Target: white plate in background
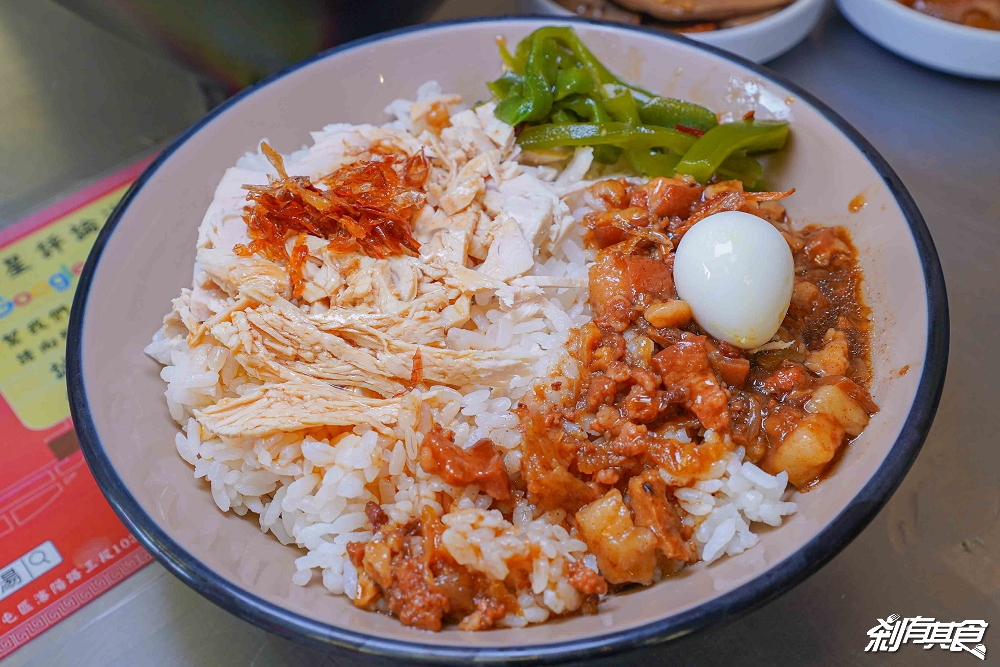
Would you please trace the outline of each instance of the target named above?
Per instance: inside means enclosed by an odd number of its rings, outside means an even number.
[[[905,6],[894,0],[837,0],[841,11],[856,28],[877,43],[903,57],[928,67],[953,74],[981,79],[1000,80],[1000,32],[961,25],[928,16]]]
[[[796,0],[792,4],[772,15],[754,22],[736,27],[704,32],[683,33],[688,38],[715,46],[755,62],[767,62],[785,53],[805,38],[818,21],[827,0]],[[551,0],[519,0],[521,12],[538,15],[575,16],[574,12]]]

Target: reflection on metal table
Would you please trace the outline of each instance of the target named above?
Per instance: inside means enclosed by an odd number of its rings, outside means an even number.
[[[625,664],[642,659],[670,665],[751,665],[974,664],[973,656],[908,646],[875,657],[864,654],[868,630],[890,615],[931,617],[951,621],[1000,618],[1000,456],[991,438],[1000,428],[1000,413],[993,405],[1000,369],[988,332],[1000,327],[1000,193],[995,184],[1000,130],[1000,84],[963,80],[932,72],[892,55],[864,38],[831,9],[805,42],[769,65],[818,96],[856,126],[888,159],[916,199],[935,239],[948,281],[953,332],[949,377],[937,418],[917,462],[889,504],[850,546],[818,573],[786,595],[733,622],[675,643],[604,663]],[[52,3],[11,0],[0,8],[0,80],[8,94],[0,104],[0,149],[6,157],[0,182],[0,224],[7,224],[26,212],[153,149],[197,119],[206,109],[197,80],[189,72],[94,28]],[[8,658],[4,667],[211,665],[215,667],[342,664],[348,661],[308,650],[252,626],[215,607],[153,563]],[[514,2],[452,2],[445,3],[434,18],[513,11]]]

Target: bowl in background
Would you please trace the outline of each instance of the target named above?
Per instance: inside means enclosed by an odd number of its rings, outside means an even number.
[[[73,416],[87,460],[112,506],[141,542],[165,567],[201,594],[235,614],[273,632],[321,648],[346,648],[406,661],[546,661],[588,658],[682,636],[768,601],[814,572],[855,537],[891,495],[915,457],[933,417],[944,379],[948,339],[947,306],[942,274],[930,236],[917,208],[892,170],[865,139],[820,101],[776,75],[716,49],[658,31],[588,22],[516,17],[419,26],[348,44],[304,63],[227,101],[178,139],[139,178],[105,225],[82,274],[72,312],[68,348],[68,383]],[[595,615],[574,617],[527,628],[465,633],[451,628],[436,634],[402,626],[396,619],[356,609],[346,597],[329,595],[317,581],[304,588],[291,584],[297,552],[260,531],[257,522],[218,511],[208,489],[177,454],[174,443],[178,428],[168,415],[159,365],[142,352],[181,288],[190,285],[198,227],[223,172],[264,136],[281,152],[290,152],[309,140],[309,131],[334,122],[382,122],[384,105],[396,98],[412,96],[420,82],[433,78],[473,102],[488,96],[484,84],[501,70],[494,38],[502,33],[511,43],[550,23],[569,24],[611,69],[646,88],[740,115],[753,108],[759,117],[784,116],[793,120],[792,140],[785,152],[768,159],[766,176],[774,189],[798,188],[787,209],[798,223],[844,224],[851,230],[865,275],[865,295],[873,313],[873,394],[881,409],[863,434],[847,450],[836,470],[818,487],[795,498],[800,508],[780,529],[761,531],[759,545],[738,557],[695,566],[665,583],[608,598]],[[848,203],[862,192],[868,204],[857,214],[848,213]]]
[[[1000,31],[976,28],[950,22],[927,15],[905,6],[895,0],[838,0],[839,7],[844,15],[858,30],[883,47],[916,63],[944,72],[967,77],[990,80],[1000,80]]]
[[[758,63],[767,62],[783,54],[802,41],[818,21],[828,0],[798,0],[772,15],[751,23],[734,27],[710,31],[683,33],[685,37],[720,48]],[[523,13],[564,17],[576,16],[574,12],[564,7],[554,0],[520,0],[520,6]]]

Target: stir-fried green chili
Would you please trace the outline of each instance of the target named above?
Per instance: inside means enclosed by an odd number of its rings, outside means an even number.
[[[603,123],[578,123],[562,125],[552,124],[529,126],[522,131],[517,141],[525,149],[554,148],[562,146],[593,146],[609,144],[621,147],[657,147],[668,148],[680,154],[684,153],[697,143],[698,139],[691,135],[673,129],[616,122]]]
[[[513,94],[520,95],[523,91],[523,87],[524,81],[522,76],[510,71],[506,71],[499,79],[486,83],[487,87],[491,93],[496,99],[503,100]]]
[[[765,189],[758,185],[764,169],[758,161],[738,152],[728,157],[717,169],[716,173],[721,180],[738,180],[742,182],[746,189],[751,190]]]
[[[602,103],[595,98],[581,95],[573,95],[559,102],[560,108],[568,109],[578,116],[582,120],[598,123],[607,123],[613,120],[610,114]]]
[[[703,183],[713,177],[741,180],[748,189],[759,184],[762,167],[751,155],[784,147],[789,130],[786,121],[745,121],[720,124],[714,112],[691,102],[658,96],[620,79],[600,62],[569,27],[546,27],[536,31],[520,42],[512,55],[503,41],[498,42],[506,73],[486,85],[497,102],[495,116],[520,129],[517,142],[525,149],[534,150],[574,146],[593,146],[597,162],[612,163],[623,158],[637,171],[650,176],[669,176],[681,172]]]
[[[622,87],[615,96],[607,98],[605,102],[605,106],[610,114],[616,121],[637,126],[641,124],[638,107],[634,98],[630,90]]]
[[[718,125],[717,115],[704,107],[685,101],[674,99],[658,97],[654,97],[640,103],[638,111],[642,123],[671,127],[680,125],[706,131]]]
[[[554,96],[555,100],[561,100],[573,94],[583,94],[592,91],[592,82],[584,70],[578,67],[573,67],[559,71],[556,78]]]
[[[633,148],[628,151],[627,155],[630,165],[637,171],[652,177],[670,177],[676,173],[676,166],[681,157],[679,154],[670,152],[661,152],[647,148]]]
[[[786,142],[789,129],[787,122],[747,120],[741,122],[722,124],[708,131],[696,141],[686,153],[676,167],[680,173],[688,174],[703,184],[712,176],[725,160],[738,151],[759,152],[781,148]],[[753,158],[743,158],[748,161]]]

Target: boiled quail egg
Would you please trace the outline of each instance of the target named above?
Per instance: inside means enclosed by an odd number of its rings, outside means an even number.
[[[731,211],[711,215],[696,223],[682,238],[676,250],[674,278],[678,295],[688,303],[697,323],[712,336],[744,349],[760,346],[771,339],[780,327],[789,306],[794,283],[794,263],[790,249],[781,233],[764,219],[747,213]]]

